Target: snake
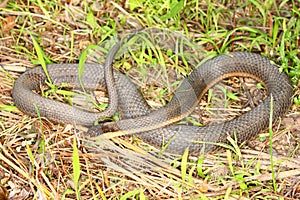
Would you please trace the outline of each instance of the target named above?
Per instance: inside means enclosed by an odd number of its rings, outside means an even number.
[[[112,47],[105,60],[105,64],[91,63],[85,63],[83,71],[79,72],[78,64],[53,64],[47,65],[45,70],[40,66],[27,70],[15,81],[12,94],[15,105],[25,114],[36,117],[41,116],[58,123],[80,125],[90,127],[92,131],[88,132],[90,136],[134,134],[146,142],[157,147],[163,147],[164,151],[177,154],[183,154],[188,148],[189,154],[197,154],[211,152],[219,148],[219,143],[229,143],[228,137],[235,138],[239,144],[249,140],[265,129],[269,127],[270,121],[275,122],[286,113],[290,106],[293,93],[291,81],[284,72],[280,72],[278,66],[267,58],[256,53],[244,52],[233,52],[219,55],[206,61],[193,71],[189,76],[185,78],[175,92],[169,103],[160,109],[155,110],[150,107],[137,86],[126,75],[111,67],[115,55],[122,43],[118,43]],[[263,83],[267,90],[267,97],[258,105],[249,111],[231,120],[222,123],[203,126],[194,126],[176,123],[191,114],[207,91],[218,82],[223,79],[236,76],[253,78]],[[37,93],[48,81],[55,85],[67,83],[74,88],[83,88],[87,90],[93,90],[100,86],[108,89],[109,107],[103,112],[86,111],[67,104],[44,97]],[[120,114],[120,121],[103,121],[103,119],[113,115],[117,110]],[[96,121],[100,125],[94,126]]]

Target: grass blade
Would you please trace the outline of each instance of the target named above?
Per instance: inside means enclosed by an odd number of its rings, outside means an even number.
[[[79,189],[78,191],[79,187],[80,170],[80,165],[79,154],[76,141],[76,138],[74,138],[73,147],[72,166],[73,164],[73,178],[76,195],[76,196],[78,200],[81,199],[80,196]]]
[[[45,54],[39,45],[36,40],[32,35],[31,33],[30,35],[34,45],[35,50],[36,50],[39,62],[43,69],[49,83],[52,85],[52,81],[47,71],[45,59],[45,56],[46,58]]]

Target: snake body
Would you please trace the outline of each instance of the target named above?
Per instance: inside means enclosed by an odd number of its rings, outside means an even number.
[[[246,141],[268,127],[270,119],[271,101],[273,102],[273,116],[271,120],[275,121],[285,113],[289,107],[293,91],[290,80],[285,73],[280,73],[278,69],[269,59],[254,53],[236,52],[226,55],[220,55],[207,61],[195,70],[186,78],[175,92],[171,101],[164,107],[154,111],[149,107],[136,86],[123,74],[113,69],[113,76],[117,97],[111,98],[110,102],[117,98],[118,104],[118,110],[121,114],[122,119],[115,122],[105,122],[100,125],[104,132],[117,131],[126,131],[131,134],[139,133],[138,137],[151,144],[160,147],[165,145],[167,151],[174,153],[181,154],[188,148],[190,153],[196,154],[217,149],[213,143],[222,142],[227,142],[227,137],[237,135],[239,143]],[[218,80],[234,76],[243,76],[255,78],[263,82],[267,88],[267,97],[258,106],[236,118],[224,123],[201,127],[174,124],[178,121],[190,114],[197,105],[209,87],[213,86]],[[60,123],[73,123],[86,126],[92,126],[96,120],[104,116],[100,113],[84,111],[69,105],[42,97],[32,91],[39,90],[41,85],[44,85],[47,78],[41,67],[35,67],[22,74],[16,81],[12,93],[15,104],[20,110],[29,115],[37,116],[36,107],[41,116]],[[81,88],[81,80],[85,89],[93,89],[100,85],[107,87],[105,79],[104,66],[99,64],[85,64],[84,71],[80,80],[78,76],[78,64],[52,64],[47,66],[47,70],[54,84],[59,85],[64,82],[69,83],[76,88]],[[107,60],[113,59],[110,56]]]

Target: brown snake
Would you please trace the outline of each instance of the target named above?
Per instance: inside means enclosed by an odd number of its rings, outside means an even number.
[[[268,127],[270,116],[270,103],[273,98],[273,121],[275,121],[285,113],[289,107],[293,91],[290,80],[285,73],[280,73],[278,69],[269,59],[254,53],[237,52],[226,55],[220,55],[207,61],[195,70],[184,80],[176,91],[171,101],[163,108],[153,111],[148,105],[135,85],[123,74],[115,70],[113,72],[116,96],[110,96],[110,104],[114,106],[104,113],[97,113],[84,111],[69,105],[42,97],[32,91],[39,90],[41,85],[45,85],[47,78],[42,68],[38,67],[29,70],[22,74],[16,81],[12,93],[15,104],[20,110],[29,115],[36,116],[37,107],[40,115],[54,121],[62,123],[74,123],[79,125],[92,126],[97,119],[111,115],[117,108],[112,102],[116,100],[122,117],[121,121],[101,123],[100,129],[104,132],[115,132],[123,134],[134,134],[139,133],[138,137],[153,145],[160,147],[166,144],[166,151],[181,154],[188,148],[190,153],[194,154],[215,150],[216,146],[211,143],[227,142],[227,137],[237,135],[239,143],[249,139]],[[225,123],[201,127],[174,124],[190,114],[210,87],[220,80],[232,76],[252,77],[261,81],[266,86],[268,96],[258,106],[236,118]],[[98,64],[85,64],[84,72],[81,79],[85,89],[93,89],[100,85],[106,86],[104,68],[110,68],[114,55],[120,46],[116,45],[107,57],[105,66]],[[52,64],[47,66],[47,70],[54,84],[59,85],[64,82],[69,83],[76,88],[81,88],[78,76],[78,64]]]

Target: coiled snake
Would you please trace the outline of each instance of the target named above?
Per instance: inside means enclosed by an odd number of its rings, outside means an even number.
[[[277,120],[289,108],[293,91],[290,80],[285,73],[280,73],[277,67],[268,59],[255,53],[237,52],[219,56],[207,61],[195,70],[184,80],[176,91],[171,101],[163,108],[153,111],[146,102],[135,85],[123,74],[115,70],[111,73],[110,66],[116,53],[121,46],[117,43],[107,57],[105,65],[95,64],[85,64],[83,73],[81,78],[78,77],[78,64],[52,64],[47,66],[48,75],[56,86],[64,82],[72,84],[75,88],[79,88],[83,85],[85,89],[94,89],[97,85],[101,85],[115,88],[110,94],[109,108],[104,113],[97,113],[84,111],[69,105],[42,97],[32,91],[39,90],[41,85],[45,85],[47,77],[41,67],[36,67],[25,72],[16,81],[12,93],[15,104],[20,110],[29,115],[36,116],[36,107],[38,108],[40,115],[57,122],[64,123],[73,123],[86,126],[92,126],[96,120],[112,115],[117,109],[121,112],[122,120],[114,122],[105,122],[100,125],[103,132],[113,132],[129,134],[139,133],[137,136],[149,143],[159,147],[166,145],[166,151],[182,154],[188,146],[190,153],[198,154],[203,151],[207,152],[217,148],[212,143],[227,141],[227,136],[234,137],[235,133],[238,138],[238,142],[242,142],[254,136],[262,130],[268,127],[270,116],[270,103],[273,98],[273,121]],[[240,76],[251,77],[259,80],[265,84],[268,96],[258,106],[234,119],[225,123],[202,127],[174,124],[191,113],[207,90],[219,80],[233,76]],[[111,76],[110,80],[104,76]]]

